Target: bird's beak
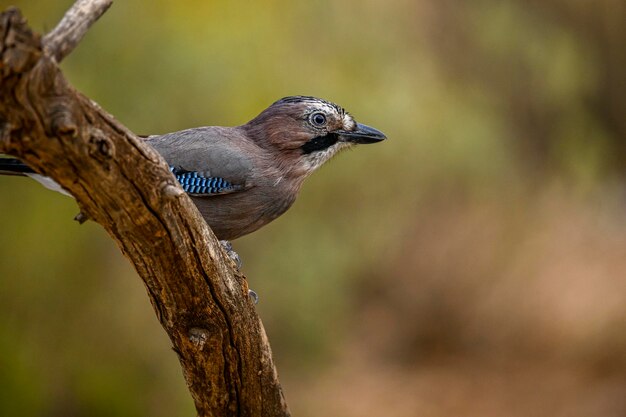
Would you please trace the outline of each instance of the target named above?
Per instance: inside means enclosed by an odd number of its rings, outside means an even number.
[[[351,131],[340,131],[336,132],[342,140],[346,142],[350,142],[358,144],[366,144],[379,142],[386,139],[386,137],[383,133],[378,130],[363,124],[357,123],[355,130]]]

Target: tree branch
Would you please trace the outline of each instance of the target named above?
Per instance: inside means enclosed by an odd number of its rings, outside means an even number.
[[[50,32],[44,36],[43,41],[46,53],[55,59],[59,63],[75,48],[85,35],[92,24],[96,22],[101,16],[112,5],[112,0],[78,0],[74,4],[66,13],[58,25]]]
[[[10,9],[0,15],[0,153],[15,154],[39,173],[52,177],[75,197],[83,213],[103,226],[134,265],[145,285],[158,318],[170,338],[181,363],[184,375],[200,416],[289,416],[282,393],[263,326],[249,297],[245,277],[235,269],[190,199],[181,189],[162,158],[151,148],[92,101],[74,90],[65,79],[57,65],[78,43],[88,28],[108,8],[109,0],[78,0],[54,31],[42,38],[31,31],[17,9]]]

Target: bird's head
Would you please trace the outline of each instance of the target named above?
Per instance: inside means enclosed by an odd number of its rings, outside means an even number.
[[[249,137],[261,146],[290,156],[300,170],[307,174],[312,172],[330,159],[341,150],[357,144],[365,144],[378,142],[387,138],[383,133],[373,128],[356,122],[353,117],[338,105],[318,98],[303,96],[290,96],[277,101],[248,123],[242,127],[247,130]]]

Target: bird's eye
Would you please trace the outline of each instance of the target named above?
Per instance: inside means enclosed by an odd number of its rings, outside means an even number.
[[[317,112],[311,115],[310,120],[313,125],[319,127],[326,125],[327,121],[326,116],[322,113]]]

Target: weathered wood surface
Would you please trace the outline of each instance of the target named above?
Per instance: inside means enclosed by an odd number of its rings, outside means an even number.
[[[165,162],[156,152],[92,101],[72,88],[63,76],[57,64],[76,46],[89,27],[110,6],[110,0],[79,0],[66,15],[57,28],[43,38],[30,30],[17,9],[10,9],[0,14],[0,152],[19,157],[39,172],[53,178],[75,197],[82,212],[103,226],[133,264],[144,283],[157,316],[172,342],[200,416],[289,416],[264,330],[249,296],[246,280],[225,255],[215,237],[169,171]]]

